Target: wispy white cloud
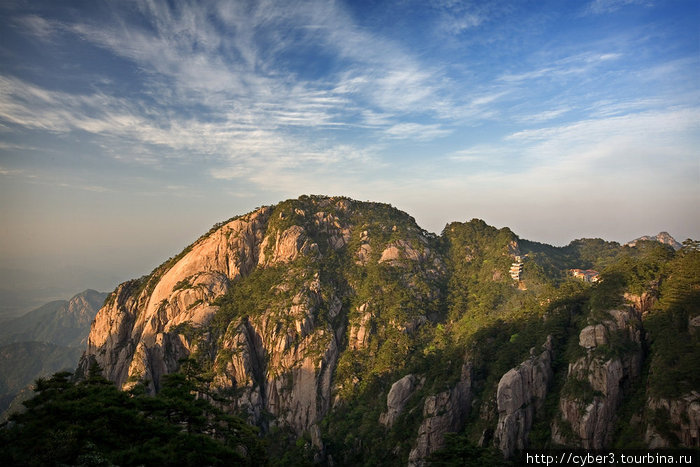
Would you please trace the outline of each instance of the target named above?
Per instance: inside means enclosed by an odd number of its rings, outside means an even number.
[[[164,157],[161,148],[168,148],[167,157],[191,158],[209,154],[217,162],[210,172],[214,178],[238,179],[273,170],[279,173],[314,166],[319,170],[361,160],[379,164],[381,148],[357,138],[354,143],[338,143],[328,132],[367,129],[386,139],[436,140],[450,135],[459,126],[498,118],[537,126],[560,119],[576,107],[589,111],[591,120],[512,133],[502,144],[481,145],[451,154],[452,161],[488,160],[498,168],[506,158],[559,158],[573,147],[583,147],[586,138],[605,138],[605,124],[624,132],[642,131],[613,118],[658,107],[658,98],[624,101],[616,100],[581,103],[562,100],[549,108],[523,104],[521,91],[537,82],[588,74],[624,58],[620,49],[597,49],[578,53],[554,49],[547,54],[555,59],[531,61],[531,69],[520,67],[500,74],[495,81],[468,86],[459,85],[393,41],[357,26],[340,4],[313,1],[294,4],[282,10],[267,2],[170,3],[155,1],[135,5],[141,21],[129,21],[115,8],[115,17],[64,24],[60,27],[135,64],[148,76],[144,91],[153,104],[110,94],[109,83],[92,93],[79,94],[50,90],[8,76],[0,77],[0,120],[7,124],[59,133],[77,130],[133,144],[130,155],[115,149],[116,157],[131,157],[148,162]],[[296,49],[327,55],[339,66],[319,79],[285,59]],[[454,2],[445,2],[436,6],[463,22],[454,32],[478,26],[494,12],[472,9]],[[50,34],[57,27],[34,15],[23,20],[35,36]],[[524,147],[517,154],[512,148],[516,142]]]
[[[74,190],[78,190],[91,192],[98,193],[103,193],[113,191],[108,188],[103,186],[97,185],[72,184],[67,183],[60,183],[57,185],[63,188],[68,188]]]
[[[53,34],[59,29],[54,23],[36,15],[25,15],[15,19],[15,24],[19,27],[25,30],[32,36],[45,41],[50,39]]]
[[[299,133],[295,129],[319,131],[367,125],[389,136],[425,140],[447,134],[437,123],[411,127],[396,125],[396,114],[436,113],[437,94],[441,93],[439,77],[395,44],[355,26],[340,5],[317,2],[301,3],[282,9],[266,2],[169,3],[156,1],[135,5],[142,21],[131,21],[119,15],[123,10],[113,9],[115,16],[99,22],[92,20],[61,24],[61,28],[130,61],[148,75],[144,90],[155,105],[111,95],[108,84],[89,95],[50,90],[8,76],[0,77],[0,118],[6,124],[58,133],[79,130],[103,137],[115,136],[137,144],[160,146],[181,151],[181,155],[216,154],[233,167],[253,158],[270,161],[294,154],[295,166],[304,161],[336,163],[338,157],[352,158],[355,153],[369,154],[362,146],[341,145],[346,154],[334,143]],[[345,61],[342,72],[319,79],[302,77],[304,70],[289,67],[284,56],[297,48],[313,49]],[[34,35],[45,36],[56,28],[36,15],[23,20]]]
[[[0,112],[7,123],[58,132],[76,129],[99,135],[114,135],[147,145],[156,145],[196,154],[219,154],[233,167],[254,156],[269,160],[295,152],[300,161],[320,161],[325,150],[330,164],[337,160],[336,144],[302,132],[367,127],[386,137],[426,141],[447,136],[458,121],[461,125],[503,115],[497,104],[529,80],[587,72],[604,62],[619,59],[621,54],[610,52],[581,54],[564,57],[544,67],[501,75],[497,83],[466,93],[437,68],[432,68],[398,44],[357,26],[341,4],[316,1],[297,3],[282,9],[269,2],[222,2],[205,3],[153,1],[134,5],[142,21],[128,21],[120,9],[104,21],[87,20],[60,26],[86,40],[136,64],[148,77],[145,90],[157,106],[145,112],[143,103],[111,96],[106,85],[99,93],[78,96],[48,90],[16,81],[10,84],[14,97],[4,94]],[[304,76],[304,70],[290,65],[286,55],[298,49],[325,55],[343,63],[336,72],[325,75],[322,80]],[[435,4],[440,11],[464,23],[456,29],[477,26],[494,12],[451,1]],[[546,121],[563,115],[563,108],[531,114],[531,121]],[[37,35],[52,29],[38,17],[30,17]],[[360,142],[348,149],[350,154],[367,152]],[[179,112],[195,106],[199,112]],[[301,150],[313,146],[313,152]]]
[[[543,77],[548,76],[555,72],[555,68],[549,66],[541,68],[524,72],[513,73],[509,73],[502,75],[499,79],[506,82],[519,82]]]
[[[696,149],[700,146],[700,107],[679,107],[585,120],[515,132],[499,142],[471,146],[451,154],[444,162],[446,169],[415,180],[410,189],[386,185],[385,192],[396,192],[407,205],[414,207],[417,219],[436,231],[449,219],[432,212],[431,206],[447,204],[471,217],[482,217],[497,225],[507,225],[526,238],[558,243],[583,236],[602,236],[618,240],[628,240],[634,237],[633,232],[643,232],[647,225],[700,226],[694,215],[700,194],[700,160]],[[452,194],[447,199],[443,195],[444,191]]]
[[[654,135],[667,135],[664,140],[671,138],[674,134],[700,128],[700,120],[696,117],[700,116],[700,109],[695,107],[686,107],[626,114],[622,116],[584,120],[568,124],[538,129],[518,131],[506,137],[506,140],[514,140],[522,142],[550,141],[554,139],[564,141],[584,142],[589,141],[599,141],[608,137],[622,134],[642,137],[646,139]]]
[[[571,237],[584,235],[587,228],[593,234],[629,229],[631,225],[643,225],[645,213],[657,212],[660,206],[668,206],[668,211],[653,214],[672,223],[680,215],[687,217],[700,196],[700,163],[697,155],[700,139],[700,106],[656,110],[584,120],[515,132],[498,142],[472,146],[451,154],[447,172],[441,177],[429,177],[420,186],[426,189],[414,195],[414,203],[426,203],[419,198],[430,199],[430,190],[445,187],[458,199],[465,199],[463,209],[479,205],[483,216],[489,216],[492,222],[499,222],[524,230],[526,234],[547,241],[555,241],[541,224],[560,222],[568,227]],[[512,225],[511,218],[520,218],[520,226]],[[618,223],[626,223],[625,228],[612,228]],[[522,213],[533,213],[530,221]]]
[[[577,183],[590,184],[592,180],[601,180],[611,177],[622,180],[642,171],[645,175],[639,179],[651,184],[662,182],[661,177],[679,177],[698,176],[699,167],[695,148],[700,142],[700,107],[683,107],[588,119],[558,125],[518,131],[507,136],[498,144],[479,145],[463,149],[452,154],[450,159],[456,162],[480,164],[479,177],[490,177],[493,182],[520,184],[524,193],[545,186],[555,185],[563,190],[561,183]],[[624,186],[633,181],[625,179]]]
[[[443,31],[447,34],[459,34],[477,27],[489,19],[491,12],[488,5],[481,5],[471,2],[464,2],[452,0],[435,0],[429,3],[439,12],[439,29]],[[491,7],[497,8],[496,4]]]
[[[12,143],[8,142],[0,141],[0,150],[14,150],[27,151],[36,150],[38,147],[22,143]]]
[[[595,53],[588,52],[584,53],[567,56],[549,61],[543,66],[527,71],[519,71],[516,73],[507,73],[500,76],[498,80],[509,83],[519,83],[543,78],[548,79],[554,79],[563,78],[572,75],[578,75],[589,73],[595,68],[622,57],[620,53],[607,52]]]
[[[493,103],[498,100],[502,97],[510,93],[510,91],[502,91],[483,95],[473,98],[470,103],[470,107],[478,107],[487,105]]]
[[[380,113],[370,109],[363,109],[361,112],[361,124],[371,127],[386,127],[392,125],[393,114],[387,113],[386,112]]]
[[[653,1],[649,0],[593,0],[586,8],[586,13],[597,14],[611,13],[629,5],[634,5],[649,6],[653,5]]]
[[[531,114],[527,114],[516,117],[519,122],[533,124],[533,123],[540,124],[540,123],[555,119],[564,115],[572,110],[569,106],[561,108],[543,111],[537,113]]]
[[[437,124],[400,123],[399,123],[386,130],[386,134],[391,138],[404,139],[412,139],[422,141],[431,140],[448,135],[452,132],[451,130],[444,128]]]
[[[619,100],[607,99],[591,103],[586,109],[589,113],[591,118],[601,118],[624,115],[631,113],[637,113],[645,110],[662,108],[667,104],[674,104],[660,98],[643,98],[645,99]]]
[[[210,122],[181,118],[160,120],[147,117],[140,113],[139,108],[121,99],[98,94],[88,95],[78,95],[57,91],[49,91],[12,78],[0,77],[0,120],[27,128],[57,132],[80,130],[103,137],[116,137],[123,143],[140,143],[180,151],[170,156],[192,157],[192,153],[216,155],[232,163],[246,161],[256,158],[268,163],[285,160],[288,165],[323,161],[326,157],[331,164],[339,153],[324,153],[322,142],[311,143],[286,132],[276,131],[283,121],[299,117],[283,109],[259,110],[262,114],[269,117],[269,121],[256,123],[262,116],[252,119],[250,114],[231,116],[227,120]],[[304,118],[309,119],[311,114],[305,113]]]
[[[517,155],[517,150],[514,149],[506,145],[488,144],[481,144],[460,150],[453,153],[448,156],[449,160],[460,162],[485,163],[491,162],[495,160],[510,160]]]
[[[181,97],[191,96],[201,101],[203,92],[208,105],[235,103],[247,108],[252,101],[303,108],[309,95],[325,101],[325,119],[331,119],[334,113],[342,113],[350,102],[349,98],[387,110],[412,111],[425,111],[436,90],[436,75],[396,44],[357,27],[339,5],[316,1],[291,5],[283,10],[268,2],[220,2],[209,5],[182,3],[173,9],[163,2],[150,2],[142,6],[141,12],[153,28],[140,28],[131,23],[116,20],[108,24],[75,24],[70,29],[82,37],[138,64],[146,72],[168,80],[162,86],[176,85]],[[297,49],[310,50],[345,61],[341,75],[327,77],[323,82],[304,79],[302,70],[290,68],[285,56]],[[212,14],[224,25],[218,27],[212,19]]]

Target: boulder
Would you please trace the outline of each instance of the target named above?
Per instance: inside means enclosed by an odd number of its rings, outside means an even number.
[[[409,374],[393,383],[387,397],[387,412],[381,414],[379,419],[380,423],[390,428],[402,412],[409,399],[413,394],[421,380],[414,375]]]

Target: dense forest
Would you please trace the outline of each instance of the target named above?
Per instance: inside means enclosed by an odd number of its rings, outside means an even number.
[[[99,367],[93,367],[85,379],[76,383],[68,372],[55,373],[52,377],[36,381],[34,397],[24,403],[27,410],[11,417],[11,421],[0,430],[0,456],[6,465],[83,465],[87,466],[128,465],[265,465],[267,459],[264,441],[258,435],[258,430],[240,418],[223,412],[208,399],[203,397],[197,379],[185,364],[182,373],[174,373],[165,377],[161,391],[154,397],[146,395],[143,386],[136,386],[128,392],[118,390],[113,383],[103,378]]]

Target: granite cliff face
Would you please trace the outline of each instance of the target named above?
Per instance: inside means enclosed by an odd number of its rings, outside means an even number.
[[[575,437],[567,439],[558,424],[554,431],[553,439],[561,444],[574,444],[586,449],[601,449],[610,445],[618,408],[627,392],[640,376],[642,360],[641,335],[641,317],[633,308],[629,307],[624,309],[607,311],[608,318],[599,323],[587,326],[579,334],[579,346],[585,350],[586,354],[570,364],[568,368],[567,382],[569,391],[562,395],[559,406],[561,413],[561,424],[568,424]]]
[[[412,374],[408,374],[392,384],[391,388],[387,396],[387,411],[381,414],[379,419],[380,423],[386,426],[392,426],[403,411],[409,399],[425,382],[425,378],[420,379]]]
[[[215,395],[228,410],[240,413],[286,450],[320,463],[347,465],[367,463],[425,466],[433,456],[451,452],[448,433],[461,433],[475,448],[512,458],[525,448],[553,444],[598,449],[610,446],[620,436],[620,409],[632,414],[648,446],[698,445],[698,389],[671,397],[662,391],[647,395],[649,410],[629,408],[630,395],[660,376],[660,371],[644,373],[644,363],[664,339],[648,340],[643,319],[653,320],[650,333],[656,336],[669,327],[663,320],[671,299],[683,298],[687,284],[671,289],[664,285],[664,270],[652,263],[648,274],[641,261],[672,261],[674,253],[666,247],[654,252],[648,241],[629,249],[599,240],[580,240],[562,249],[520,240],[508,229],[495,229],[478,220],[449,224],[440,237],[423,231],[409,215],[383,204],[359,202],[340,197],[305,196],[246,214],[217,225],[186,249],[143,278],[121,284],[107,299],[93,322],[78,372],[84,374],[92,363],[98,363],[106,376],[124,390],[143,383],[150,392],[159,392],[161,376],[180,370],[184,361],[194,364],[207,396]],[[583,284],[567,276],[568,268],[596,265],[589,258],[598,256],[615,265],[617,255],[631,255],[621,259],[622,271],[603,272],[600,285]],[[700,313],[691,308],[679,314],[693,343]],[[671,414],[672,431],[653,423],[652,411]],[[513,263],[521,264],[517,281],[508,273]],[[609,307],[593,312],[593,308],[610,301]],[[699,389],[690,379],[683,388]],[[700,285],[691,273],[691,289]],[[637,280],[633,293],[625,286]],[[617,287],[619,273],[626,277]]]
[[[659,449],[678,446],[692,447],[696,448],[700,447],[700,392],[696,391],[691,392],[676,398],[668,398],[650,397],[646,402],[646,406],[649,412],[665,418],[659,425],[665,425],[665,433],[654,423],[647,424],[644,438],[650,449]]]
[[[210,304],[229,289],[231,282],[248,273],[260,260],[260,248],[263,238],[263,228],[269,214],[267,207],[242,218],[231,221],[196,242],[180,257],[161,267],[148,277],[122,284],[108,297],[107,302],[96,317],[89,334],[85,361],[94,360],[105,370],[107,377],[122,387],[142,379],[148,380],[152,389],[157,389],[161,375],[177,370],[179,359],[188,355],[191,351],[189,343],[180,334],[169,332],[171,328],[186,322],[196,327],[207,324],[217,309]]]
[[[426,458],[443,447],[445,442],[445,434],[457,432],[461,430],[469,413],[472,396],[472,366],[466,362],[462,367],[460,380],[451,388],[433,395],[429,395],[425,400],[423,408],[423,419],[418,430],[415,446],[409,453],[408,466],[424,466]]]
[[[440,258],[430,250],[426,234],[406,215],[398,215],[400,225],[378,226],[376,220],[364,219],[362,212],[348,199],[323,199],[273,209],[266,207],[221,225],[196,242],[181,255],[155,271],[150,277],[120,285],[111,295],[95,319],[88,340],[87,350],[81,364],[83,371],[93,360],[103,368],[107,377],[125,390],[140,381],[146,381],[151,391],[157,391],[162,375],[176,371],[182,358],[205,352],[211,357],[216,373],[212,388],[237,390],[236,406],[249,414],[251,421],[268,429],[265,414],[274,415],[273,425],[289,426],[298,434],[317,429],[315,425],[328,413],[332,401],[333,375],[343,348],[360,351],[370,344],[369,336],[385,332],[413,333],[431,318],[417,311],[413,313],[398,313],[388,322],[380,316],[384,310],[373,300],[356,300],[360,283],[337,282],[336,271],[327,271],[324,262],[342,250],[360,271],[366,263],[384,264],[401,274],[410,268],[411,275],[432,280],[444,273]],[[213,333],[209,325],[222,306],[216,301],[253,273],[276,276],[269,290],[262,290],[269,303],[258,310],[243,310]],[[401,228],[404,237],[391,242],[390,237]],[[353,240],[353,251],[346,248]],[[439,292],[426,291],[429,296]]]
[[[496,445],[507,458],[511,456],[516,452],[528,447],[528,435],[532,426],[536,412],[541,409],[546,397],[553,374],[551,366],[552,360],[552,337],[548,336],[541,353],[536,355],[533,347],[531,357],[523,362],[519,366],[508,371],[499,381],[496,398],[499,417],[498,423],[494,437]]]

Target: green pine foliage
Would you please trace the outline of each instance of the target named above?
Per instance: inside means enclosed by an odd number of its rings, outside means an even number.
[[[649,378],[650,392],[656,397],[676,397],[700,389],[700,373],[697,366],[700,361],[700,330],[698,326],[698,317],[700,313],[700,251],[693,249],[684,249],[666,266],[667,276],[659,288],[660,295],[658,306],[650,312],[645,321],[651,356],[651,365]]]
[[[224,413],[205,399],[195,397],[195,386],[185,375],[177,373],[164,377],[161,392],[155,397],[147,396],[141,386],[130,392],[119,391],[113,384],[101,377],[99,368],[92,367],[85,381],[72,382],[70,372],[57,373],[50,378],[37,380],[34,397],[24,403],[27,411],[12,416],[9,422],[0,426],[0,457],[6,465],[105,465],[266,465],[265,449],[257,434],[257,430],[238,418]]]
[[[427,460],[427,465],[433,467],[460,467],[464,466],[493,467],[516,465],[515,463],[504,460],[500,452],[493,447],[487,448],[478,446],[471,442],[464,433],[460,434],[448,433],[445,437],[445,447],[429,456]]]

